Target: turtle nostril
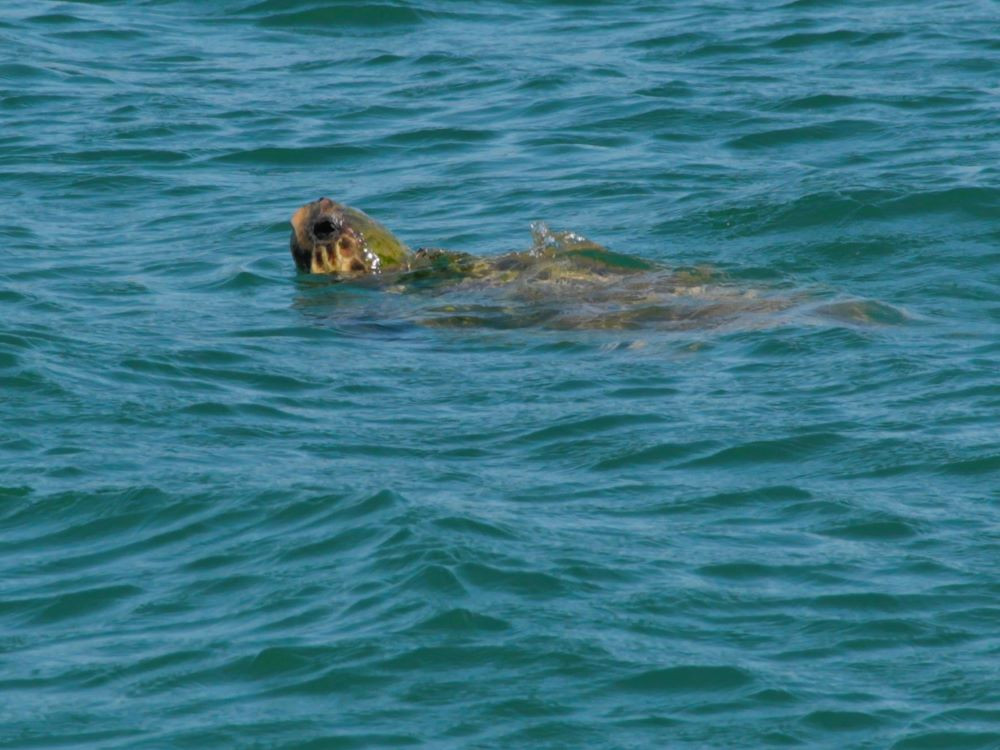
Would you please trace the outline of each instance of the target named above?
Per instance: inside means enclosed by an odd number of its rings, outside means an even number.
[[[322,240],[329,238],[334,233],[335,228],[332,222],[324,218],[313,226],[313,234],[317,239]]]

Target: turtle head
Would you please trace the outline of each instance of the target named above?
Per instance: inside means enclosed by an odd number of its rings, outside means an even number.
[[[411,253],[390,231],[361,211],[335,202],[324,197],[298,209],[291,218],[292,230],[290,245],[291,253],[298,269],[305,272],[344,275],[378,274],[384,271],[406,269]]]

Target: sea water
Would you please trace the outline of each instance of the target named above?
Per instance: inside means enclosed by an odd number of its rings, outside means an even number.
[[[983,750],[1000,746],[1000,6],[989,0],[947,2],[460,0],[161,0],[64,2],[4,0],[0,12],[0,740],[2,748],[865,748]],[[780,311],[673,325],[547,325],[544,319],[469,317],[457,325],[427,325],[427,310],[453,299],[297,275],[287,248],[291,212],[323,194],[368,211],[410,244],[486,254],[529,248],[537,219],[670,269],[707,268],[722,281],[706,290],[790,301]],[[587,305],[586,295],[566,295],[567,316]]]

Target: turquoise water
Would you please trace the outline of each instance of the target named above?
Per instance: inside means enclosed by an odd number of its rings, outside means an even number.
[[[996,2],[678,2],[551,0],[524,2],[265,0],[86,2],[4,1],[0,16],[0,743],[2,748],[869,748],[970,750],[1000,747],[1000,167],[1000,19]],[[691,298],[660,300],[665,315],[614,326],[596,325],[585,293],[539,300],[494,289],[408,294],[296,275],[287,247],[291,211],[322,194],[365,209],[410,242],[486,254],[529,246],[531,221],[542,220],[671,268],[711,267],[714,280]],[[765,310],[732,302],[779,299]]]

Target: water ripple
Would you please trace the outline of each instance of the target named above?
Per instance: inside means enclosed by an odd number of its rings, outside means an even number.
[[[986,4],[972,0],[927,5],[795,0],[760,5],[542,0],[461,5],[447,0],[236,0],[213,6],[180,0],[104,3],[8,2],[0,20],[0,204],[0,561],[0,747],[773,747],[997,748],[1000,744],[995,698],[998,359],[996,21]],[[296,205],[324,194],[376,215],[409,243],[487,254],[528,248],[530,222],[545,220],[657,264],[643,283],[603,289],[570,284],[404,289],[295,275],[288,253],[288,220]]]

